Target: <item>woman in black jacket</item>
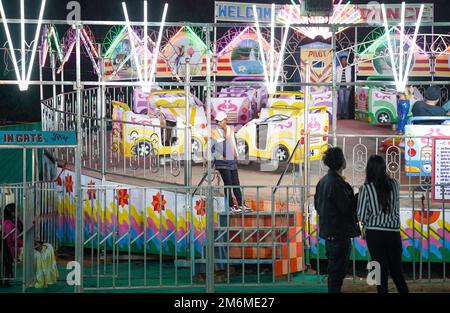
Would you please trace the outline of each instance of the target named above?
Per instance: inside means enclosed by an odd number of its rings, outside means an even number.
[[[319,237],[326,240],[326,250],[328,261],[328,292],[333,293],[339,293],[341,289],[348,265],[350,252],[350,239],[359,235],[356,226],[356,200],[352,188],[345,180],[342,173],[346,166],[345,156],[340,148],[331,148],[326,152],[323,160],[325,165],[329,167],[328,173],[319,182],[316,187],[315,200],[315,208],[319,217]]]
[[[408,293],[408,288],[403,274],[402,265],[402,243],[400,233],[400,218],[399,209],[400,205],[399,196],[399,183],[395,180],[389,177],[386,171],[386,164],[383,158],[374,154],[368,161],[366,171],[366,182],[360,189],[357,208],[358,216],[363,225],[370,255],[372,260],[378,262],[380,266],[380,280],[377,284],[377,289],[379,293],[388,293],[388,273],[390,272],[393,280],[397,288],[400,293]]]

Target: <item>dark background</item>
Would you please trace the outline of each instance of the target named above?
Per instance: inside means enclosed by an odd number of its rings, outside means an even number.
[[[0,123],[8,121],[40,121],[39,86],[30,86],[28,91],[20,92],[17,86],[8,86],[0,85]],[[214,1],[206,0],[169,0],[165,1],[155,0],[149,0],[149,21],[160,21],[164,3],[169,3],[167,21],[174,22],[214,22]],[[120,21],[124,20],[121,4],[122,0],[79,0],[81,7],[81,20],[97,20]],[[66,6],[69,0],[47,0],[44,19],[65,20],[68,13]],[[450,0],[425,1],[434,4],[435,21],[441,22],[449,21]],[[126,0],[130,20],[142,21],[143,0]],[[5,49],[0,50],[3,63],[0,59],[0,80],[11,80],[16,78],[12,67],[12,63],[8,61],[8,70],[5,64]],[[12,0],[3,0],[7,18],[19,18],[20,1]],[[26,18],[37,18],[41,2],[40,0],[25,0]],[[73,58],[65,67],[65,75],[68,80],[74,79],[75,71]],[[19,30],[18,25],[10,25],[14,45],[17,50],[19,46]],[[237,0],[233,2],[270,3],[285,4],[291,2],[287,0],[273,0],[268,1],[260,0]],[[82,58],[82,72],[89,76],[92,72],[92,67],[88,58]],[[108,28],[93,28],[98,43],[102,42]],[[27,25],[27,41],[31,42],[34,35],[35,26]],[[0,38],[1,48],[8,48],[2,45],[7,41],[2,25],[0,26]],[[33,70],[32,80],[37,80],[39,74],[38,63],[36,58]],[[68,27],[58,25],[59,35],[61,39]],[[353,0],[353,4],[364,4],[370,2],[367,0]],[[450,29],[441,29],[436,28],[435,33],[448,33]],[[45,75],[44,79],[51,79],[48,68],[44,69]],[[364,29],[358,32],[359,41],[364,37]],[[387,3],[401,3],[401,0],[383,1]],[[410,0],[406,3],[421,3],[424,1]],[[349,36],[354,32],[349,30]]]

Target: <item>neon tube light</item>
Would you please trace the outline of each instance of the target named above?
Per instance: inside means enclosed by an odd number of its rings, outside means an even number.
[[[7,39],[8,44],[11,55],[12,60],[17,79],[19,83],[19,89],[22,91],[26,91],[28,88],[37,48],[38,41],[42,26],[42,20],[46,2],[46,0],[42,0],[38,21],[37,28],[35,32],[34,42],[33,44],[31,58],[30,62],[28,66],[28,72],[26,69],[25,46],[25,13],[24,0],[20,0],[21,30],[21,64],[22,68],[20,73],[16,56],[15,57],[14,47],[12,42],[10,33],[2,1],[0,0],[0,12]]]
[[[128,14],[126,4],[125,2],[122,2],[122,6],[125,18],[131,45],[132,50],[132,54],[134,58],[136,65],[138,73],[138,76],[142,86],[144,85],[140,63],[136,50],[135,44],[134,43],[134,39],[132,35],[133,30],[130,23]]]
[[[148,45],[147,39],[148,37],[148,24],[147,26],[148,18],[148,8],[147,1],[144,1],[144,81],[148,82]]]
[[[416,23],[413,38],[411,42],[411,47],[408,52],[408,56],[406,65],[405,69],[403,66],[404,50],[404,39],[410,40],[409,37],[404,34],[404,23],[405,5],[403,1],[402,6],[401,18],[400,33],[400,62],[397,73],[397,67],[395,61],[394,55],[394,51],[392,45],[390,35],[390,30],[388,29],[387,18],[385,4],[381,4],[384,25],[388,44],[389,55],[391,60],[393,74],[397,91],[400,92],[404,92],[405,90],[408,79],[408,75],[411,67],[412,57],[414,53],[416,46],[417,37],[423,13],[424,6],[425,5],[421,4],[418,17]],[[398,31],[397,27],[393,28]]]
[[[278,62],[276,72],[274,78],[273,76],[272,85],[272,92],[275,92],[276,90],[278,79],[278,75],[279,77],[282,65],[282,62],[284,59],[285,46],[287,41],[287,37],[289,32],[290,26],[290,18],[289,18],[284,31],[284,36],[282,42],[280,53],[278,57]],[[275,37],[275,34],[273,32],[272,37]],[[291,15],[291,11],[290,9],[290,13]]]
[[[176,38],[176,36],[182,32],[184,30],[185,26],[181,27],[171,38]],[[162,50],[163,51],[164,51],[168,48],[172,46],[171,45],[169,41],[164,47]]]
[[[226,47],[221,50],[218,55],[220,56],[224,54],[225,50],[226,52],[228,48],[233,45],[236,40],[244,33],[249,30],[249,27],[247,26],[236,36],[226,45]]]
[[[266,86],[270,86],[270,83],[267,71],[267,65],[264,52],[262,41],[262,36],[260,31],[259,20],[257,13],[256,5],[253,5],[253,10],[255,21],[259,47],[260,49],[260,54],[263,65],[264,76],[265,78]]]
[[[392,45],[390,35],[389,28],[387,22],[386,11],[384,3],[381,4],[383,18],[384,26],[386,34],[388,46],[389,55],[391,60],[391,65],[395,83],[396,86],[398,91],[400,85],[396,69],[396,65],[395,63]]]
[[[400,32],[401,33],[400,40],[400,48],[399,73],[399,80],[402,81],[403,81],[404,73],[403,73],[404,45],[404,38],[403,33],[404,35],[405,14],[405,2],[402,2],[401,7],[401,13]]]
[[[186,26],[186,29],[198,40],[205,50],[209,50],[208,49],[206,45],[193,29],[189,26]],[[209,52],[211,52],[210,49]]]
[[[275,5],[276,4],[272,3],[271,8],[271,27],[270,25],[271,30],[270,49],[270,60],[269,62],[270,66],[269,73],[271,80],[273,80],[274,70],[273,66],[274,62],[274,42],[275,24]]]
[[[21,71],[22,82],[25,77],[26,73],[26,66],[25,47],[25,40],[26,42],[25,35],[25,21],[24,4],[24,0],[20,0],[20,4],[21,32]],[[22,90],[22,87],[19,88]]]
[[[62,62],[63,58],[63,54],[61,49],[60,46],[59,41],[59,37],[57,35],[56,31],[53,26],[51,28],[50,37],[54,39],[53,40],[55,44],[57,52],[58,57],[60,62]]]
[[[108,49],[105,53],[105,56],[109,55],[118,43],[122,38],[121,38],[124,33],[127,29],[127,26],[124,26],[117,36],[116,36]]]
[[[19,82],[19,88],[22,84],[22,79],[19,70],[17,60],[15,54],[14,49],[11,38],[8,25],[7,26],[7,22],[3,6],[2,1],[0,0],[0,11],[2,18],[2,20],[6,35],[9,48],[13,64],[17,79]]]
[[[150,81],[147,81],[148,85],[148,89],[150,89],[151,85],[153,82],[154,76],[156,69],[156,65],[159,54],[160,44],[161,44],[163,31],[166,19],[168,7],[168,6],[167,2],[164,6],[164,9],[162,18],[159,32],[155,49],[152,54],[152,62],[150,76]],[[147,63],[147,60],[144,61]]]
[[[91,52],[93,52],[96,58],[98,58],[98,54],[96,49],[93,44],[84,28],[82,28],[82,34],[84,37],[86,42],[89,46],[91,50]],[[86,48],[88,48],[87,46]]]
[[[32,70],[35,58],[38,42],[39,37],[42,26],[42,21],[45,8],[46,0],[43,0],[42,4],[41,2],[41,7],[38,20],[37,28],[35,33],[34,42],[32,50],[31,61],[28,68],[28,71],[24,87],[24,90],[27,90],[28,88],[31,77]],[[25,40],[25,37],[22,39]]]
[[[289,10],[289,17],[285,26],[285,30],[281,45],[280,51],[278,55],[278,63],[276,69],[274,69],[274,39],[275,35],[274,26],[274,18],[272,19],[271,28],[271,53],[269,61],[270,70],[267,74],[267,63],[265,57],[263,43],[263,38],[260,31],[259,20],[256,9],[256,5],[253,5],[254,16],[255,18],[256,29],[258,40],[265,78],[265,84],[267,88],[269,93],[275,92],[278,84],[278,77],[281,70],[285,47],[289,31],[291,18],[291,14],[292,10]],[[272,17],[274,17],[274,4],[272,5],[273,11]]]
[[[408,80],[408,76],[411,65],[412,59],[412,57],[414,53],[414,49],[415,45],[412,45],[410,50],[409,48],[409,53],[405,71],[405,73],[402,85],[400,91],[404,91],[406,87],[406,84]],[[413,38],[413,42],[415,43],[417,39],[418,31],[419,30],[422,17],[424,8],[424,4],[421,4],[419,14],[416,22],[414,34]]]

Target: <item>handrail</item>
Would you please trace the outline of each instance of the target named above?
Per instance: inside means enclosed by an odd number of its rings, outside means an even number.
[[[194,196],[197,191],[200,187],[201,185],[205,180],[208,175],[207,171],[205,174],[204,172],[204,174],[200,181],[197,185],[193,192],[192,192],[191,196]]]
[[[288,169],[290,164],[292,163],[292,160],[294,156],[296,151],[300,145],[301,140],[298,140],[296,145],[293,150],[293,151],[290,156],[288,160],[287,165],[285,169],[282,174],[281,174],[279,179],[277,183],[272,192],[273,196],[275,194],[277,190],[280,185],[282,180]]]

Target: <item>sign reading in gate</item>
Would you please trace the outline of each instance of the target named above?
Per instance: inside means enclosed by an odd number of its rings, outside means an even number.
[[[77,143],[76,136],[76,132],[66,131],[0,131],[0,146],[32,146],[36,147],[43,146],[75,146]]]

